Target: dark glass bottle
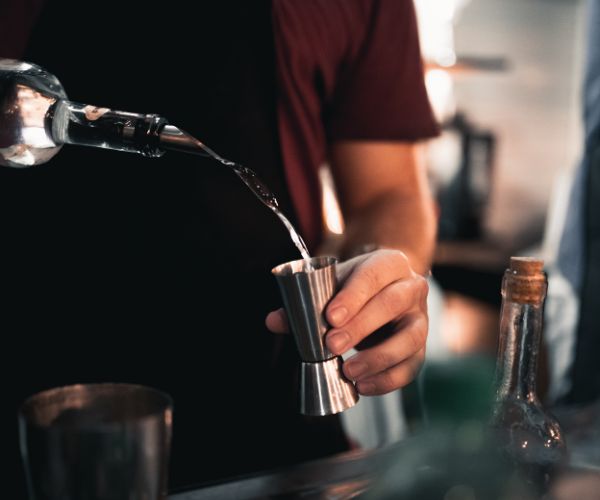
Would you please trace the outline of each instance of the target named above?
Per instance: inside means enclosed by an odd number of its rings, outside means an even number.
[[[547,279],[543,269],[543,261],[524,257],[512,257],[509,268],[505,271],[502,286],[502,303],[498,357],[496,371],[496,392],[492,416],[492,426],[499,441],[501,450],[537,489],[546,489],[552,477],[552,471],[564,459],[566,452],[564,436],[558,421],[543,407],[537,393],[536,385],[538,360],[540,351],[544,301],[547,289]]]
[[[213,157],[223,162],[221,158],[202,143],[176,127],[168,124],[166,119],[158,115],[125,112],[69,101],[61,84],[56,77],[35,64],[7,59],[0,59],[0,165],[16,167],[27,167],[47,162],[59,151],[63,144],[71,144],[104,148],[136,153],[151,157],[161,156],[166,148]]]

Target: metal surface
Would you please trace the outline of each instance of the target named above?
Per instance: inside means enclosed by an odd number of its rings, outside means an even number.
[[[339,413],[355,405],[359,397],[354,385],[344,377],[342,371],[343,359],[338,356],[324,362],[310,363],[303,362],[301,366],[300,389],[300,405],[302,413],[307,415],[320,416]]]
[[[167,124],[161,129],[159,136],[159,143],[161,148],[192,154],[211,157],[216,159],[222,163],[228,164],[232,164],[213,151],[201,142],[177,127]]]
[[[166,498],[168,457],[171,437],[172,403],[168,395],[148,387],[125,384],[92,384],[70,386],[53,389],[34,395],[23,404],[19,413],[20,446],[26,473],[29,493],[31,500],[108,500],[129,499],[160,500]]]
[[[314,270],[307,271],[306,261],[302,259],[286,263],[276,267],[273,271],[279,286],[290,325],[293,334],[302,360],[306,362],[319,362],[335,357],[327,348],[324,341],[324,337],[329,327],[323,315],[324,310],[328,302],[335,292],[337,283],[335,271],[336,260],[331,257],[317,257],[309,260]]]
[[[324,338],[329,326],[324,318],[324,311],[329,301],[336,291],[337,282],[335,269],[336,259],[329,257],[315,257],[308,261],[303,259],[289,262],[276,267],[272,271],[278,282],[290,326],[303,363],[300,387],[300,412],[307,415],[326,415],[338,413],[355,405],[358,400],[358,394],[353,383],[346,379],[341,371],[342,359],[333,355],[326,347]]]

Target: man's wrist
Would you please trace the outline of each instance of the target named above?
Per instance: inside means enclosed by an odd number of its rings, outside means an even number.
[[[377,250],[384,249],[385,247],[378,244],[372,243],[365,243],[367,244],[354,245],[348,248],[344,248],[340,253],[341,260],[347,260],[364,254],[373,252]]]
[[[374,243],[369,243],[365,244],[355,245],[347,249],[343,248],[340,252],[339,258],[343,261],[351,259],[358,256],[373,252],[377,250],[393,249],[401,251],[405,256],[412,268],[411,260],[407,254],[400,249],[378,244]],[[428,279],[432,276],[431,267],[422,272],[413,268],[416,273]]]

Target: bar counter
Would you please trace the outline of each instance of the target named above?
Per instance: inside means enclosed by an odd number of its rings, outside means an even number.
[[[434,498],[430,496],[420,497],[402,494],[391,496],[382,493],[380,480],[390,482],[390,474],[395,470],[389,466],[395,462],[406,471],[428,468],[428,463],[418,463],[415,452],[423,444],[422,437],[414,436],[382,448],[367,450],[357,450],[279,470],[271,471],[211,484],[189,491],[172,494],[168,500],[273,499],[308,499],[313,500],[363,498],[373,499],[384,498]],[[600,499],[600,401],[586,407],[575,409],[558,409],[553,412],[559,418],[567,437],[569,455],[568,462],[555,475],[549,495],[542,498],[561,500],[574,499]],[[460,460],[456,464],[449,461],[447,473],[451,474],[462,467]],[[445,437],[437,438],[434,431],[428,442],[444,441]],[[460,458],[460,454],[452,450],[450,457]],[[398,485],[403,480],[398,477]],[[449,439],[448,443],[458,442]],[[539,498],[535,495],[526,498]]]
[[[169,500],[248,499],[277,498],[330,499],[351,498],[366,491],[374,475],[377,458],[389,454],[391,450],[387,449],[376,450],[359,450],[349,452],[284,469],[238,478],[225,482],[205,486],[198,489],[171,495]]]

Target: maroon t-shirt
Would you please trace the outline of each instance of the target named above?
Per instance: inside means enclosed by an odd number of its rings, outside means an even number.
[[[414,8],[411,0],[273,0],[273,19],[279,90],[278,113],[280,139],[287,180],[305,239],[313,247],[319,242],[322,228],[318,167],[326,162],[328,145],[337,140],[374,140],[413,141],[434,136],[438,130],[426,95]]]

